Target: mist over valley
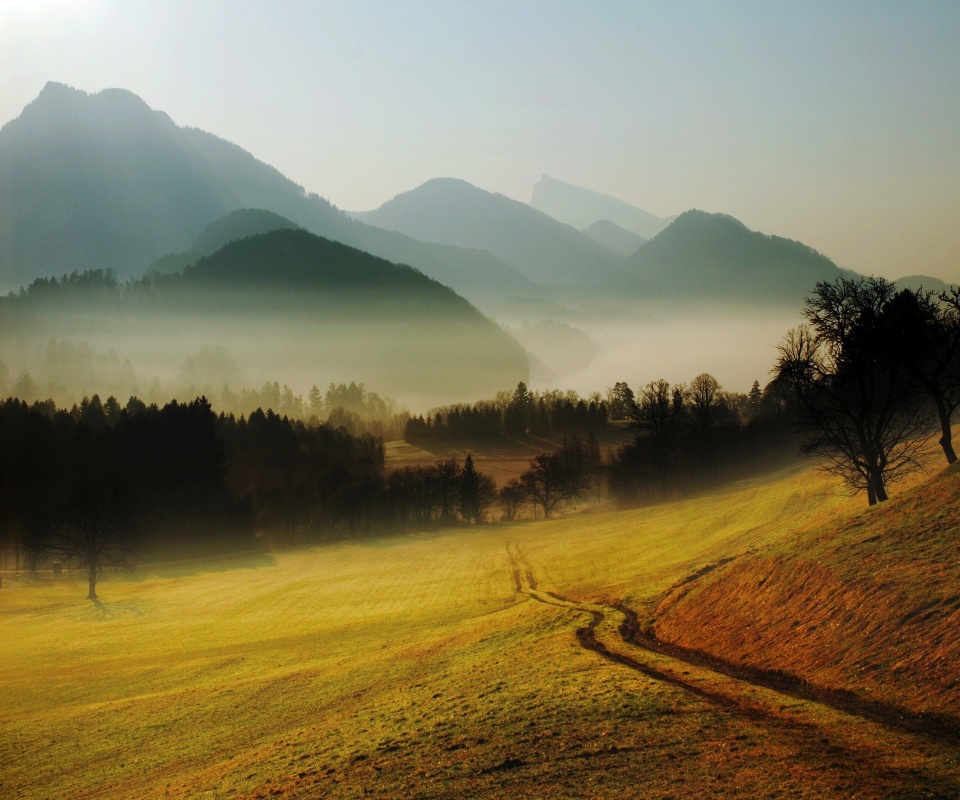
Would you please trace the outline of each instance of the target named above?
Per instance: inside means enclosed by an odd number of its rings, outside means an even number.
[[[132,281],[119,305],[85,310],[79,298],[58,300],[57,312],[27,312],[12,298],[5,301],[0,355],[13,382],[26,372],[65,398],[103,389],[58,375],[41,356],[52,340],[119,358],[136,377],[127,386],[146,388],[154,379],[170,389],[186,358],[208,345],[226,349],[252,385],[273,379],[304,393],[316,382],[361,380],[417,411],[442,402],[467,402],[525,379],[538,389],[563,386],[587,393],[623,380],[642,383],[664,376],[680,381],[707,369],[718,373],[726,387],[744,392],[755,380],[766,383],[779,334],[796,323],[803,294],[818,281],[850,273],[801,243],[753,232],[729,216],[692,211],[663,221],[625,203],[544,176],[533,190],[534,203],[584,227],[582,231],[535,208],[453,179],[435,179],[369,213],[347,215],[229,142],[195,129],[183,128],[123,89],[91,95],[51,83],[21,116],[0,129],[0,163],[4,168],[3,281],[19,292],[33,280],[95,269]],[[343,268],[336,287],[324,278],[321,255],[293,281],[273,252],[249,246],[244,260],[211,276],[231,255],[213,256],[240,238],[299,228],[405,265],[459,293],[494,324],[481,340],[479,315],[460,304],[479,340],[471,345],[448,315],[392,285],[368,286],[367,297],[343,295],[341,285],[356,269]],[[498,324],[528,343],[533,370],[528,373],[511,337],[493,329]],[[618,237],[619,251],[585,233],[596,228]],[[718,342],[731,356],[704,357],[707,341]],[[91,194],[106,198],[97,215],[86,214]],[[745,320],[774,320],[759,334]],[[121,168],[111,155],[119,150],[130,162]],[[213,376],[194,387],[222,387]],[[440,336],[430,326],[448,326]],[[624,242],[639,243],[628,254]]]
[[[0,2],[0,741],[0,797],[45,800],[153,798],[471,800],[602,798],[960,798],[960,562],[956,559],[960,516],[960,231],[954,218],[960,190],[960,7],[948,4],[672,4],[296,2],[222,3]]]

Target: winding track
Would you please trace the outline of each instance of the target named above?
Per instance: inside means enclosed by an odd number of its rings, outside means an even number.
[[[735,699],[726,694],[707,689],[676,673],[673,669],[640,660],[622,650],[626,648],[632,648],[652,655],[656,652],[643,647],[641,643],[629,641],[623,635],[630,627],[631,619],[621,608],[573,601],[555,593],[539,589],[533,570],[518,546],[509,544],[508,549],[516,591],[544,604],[562,608],[588,615],[590,619],[587,625],[576,630],[577,641],[583,648],[596,653],[607,660],[638,672],[651,679],[672,685],[686,692],[720,706],[729,711],[755,719],[763,719],[772,716],[767,710],[759,706],[744,704],[741,699]],[[615,629],[618,634],[617,641],[613,648],[599,638],[596,631],[602,626]],[[683,670],[689,672],[690,663],[675,660]],[[619,619],[618,624],[612,624]]]
[[[929,745],[955,750],[960,741],[960,732],[955,721],[910,714],[902,710],[863,700],[849,693],[823,691],[791,678],[742,668],[699,653],[684,650],[643,636],[635,612],[621,603],[612,606],[572,600],[539,587],[532,567],[519,545],[511,543],[507,547],[516,592],[543,604],[562,608],[589,616],[587,624],[577,629],[576,638],[580,646],[609,661],[635,671],[653,680],[668,684],[739,717],[775,727],[779,730],[808,737],[822,734],[822,713],[831,713],[858,725],[875,723],[897,739],[900,747],[908,739],[924,749]],[[851,746],[851,758],[858,748]]]

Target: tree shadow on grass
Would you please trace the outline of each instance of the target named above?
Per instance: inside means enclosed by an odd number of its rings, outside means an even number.
[[[139,600],[133,600],[105,601],[100,598],[93,600],[89,609],[88,617],[107,620],[136,617],[144,617],[147,613],[145,603]]]

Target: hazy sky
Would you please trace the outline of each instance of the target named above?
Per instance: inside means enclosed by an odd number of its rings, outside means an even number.
[[[580,2],[357,0],[341,2],[239,2],[96,0],[0,0],[0,123],[16,117],[50,79],[91,92],[113,86],[128,88],[181,124],[198,127],[237,143],[299,183],[349,210],[368,209],[435,176],[455,176],[526,202],[541,173],[618,197],[663,217],[693,207],[733,214],[752,228],[805,241],[848,268],[893,277],[918,272],[960,281],[960,1],[739,2]]]

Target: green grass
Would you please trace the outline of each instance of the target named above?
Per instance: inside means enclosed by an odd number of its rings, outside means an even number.
[[[83,581],[25,583],[0,590],[0,796],[24,798],[245,797],[765,797],[892,797],[896,791],[956,785],[955,752],[819,708],[637,651],[629,655],[677,678],[673,684],[609,661],[579,646],[576,632],[590,620],[578,607],[621,600],[650,611],[665,588],[717,559],[782,542],[792,533],[852,507],[822,476],[794,469],[692,501],[633,511],[586,513],[552,521],[477,528],[283,552],[268,557],[128,576],[111,574],[101,583],[102,609],[85,602]],[[520,552],[543,590],[573,599],[572,606],[547,605],[515,587],[513,554]]]

